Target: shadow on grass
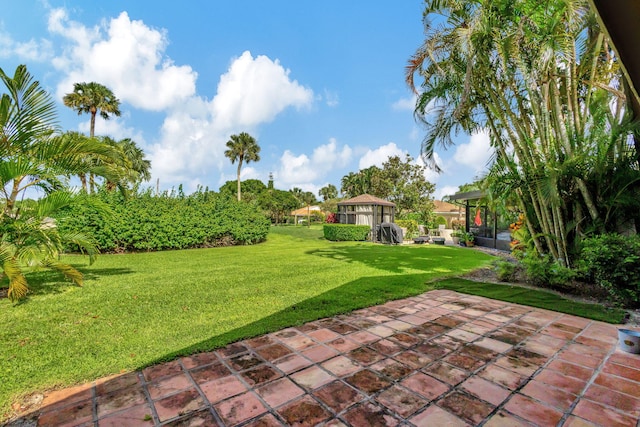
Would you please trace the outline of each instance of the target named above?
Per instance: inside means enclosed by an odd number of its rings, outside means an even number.
[[[415,270],[428,272],[449,273],[454,272],[460,274],[478,267],[478,259],[485,257],[488,261],[490,256],[473,251],[466,251],[462,249],[443,246],[398,246],[375,244],[362,244],[355,246],[335,246],[328,248],[308,251],[307,254],[350,263],[357,262],[378,269],[394,273],[400,273],[410,270]]]

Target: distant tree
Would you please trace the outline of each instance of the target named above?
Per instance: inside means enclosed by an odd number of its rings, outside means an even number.
[[[238,135],[232,135],[226,145],[228,149],[224,153],[226,157],[230,159],[232,164],[238,161],[237,174],[237,200],[241,201],[241,182],[240,180],[241,170],[243,162],[249,163],[253,161],[256,162],[260,160],[260,147],[252,136],[245,132],[243,132]]]
[[[310,226],[311,220],[310,222],[311,213],[310,206],[316,202],[316,198],[314,194],[311,192],[304,192],[302,195],[302,200],[305,206],[307,206],[307,225]]]
[[[250,202],[256,200],[263,192],[267,191],[267,186],[261,181],[257,179],[248,179],[241,182],[241,193],[245,201]],[[219,193],[228,197],[237,197],[237,183],[234,181],[228,181],[219,188]]]
[[[291,192],[275,189],[262,192],[258,197],[258,203],[260,207],[268,213],[274,223],[277,225],[280,221],[283,218],[298,207],[298,201]]]
[[[325,202],[330,199],[335,199],[338,195],[338,191],[335,185],[331,184],[326,185],[328,186],[322,187],[319,191],[319,196],[321,196]]]
[[[95,135],[95,125],[96,115],[100,115],[103,119],[108,120],[111,115],[120,116],[120,102],[111,90],[105,86],[96,82],[84,83],[74,83],[74,91],[63,96],[63,101],[64,105],[76,111],[78,115],[90,113],[90,136],[92,139]],[[89,192],[93,192],[93,174],[89,173],[89,179],[90,183],[89,188]],[[84,190],[87,191],[87,187],[86,176],[82,175],[81,182]]]
[[[342,178],[341,183],[341,191],[344,196],[350,198],[363,194],[372,193],[372,190],[376,177],[380,170],[377,166],[372,166],[368,168],[363,169],[356,173],[352,172]]]

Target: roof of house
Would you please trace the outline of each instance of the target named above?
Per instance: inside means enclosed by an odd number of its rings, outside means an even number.
[[[322,209],[318,206],[304,206],[306,207],[300,208],[291,212],[290,215],[294,216],[298,216],[307,215],[313,212],[318,212]]]
[[[395,207],[395,204],[393,203],[379,198],[368,194],[363,194],[353,198],[336,203],[339,205],[373,205],[388,206]]]
[[[454,204],[438,200],[434,200],[434,206],[435,204],[434,211],[436,213],[458,213],[462,211],[462,207]]]

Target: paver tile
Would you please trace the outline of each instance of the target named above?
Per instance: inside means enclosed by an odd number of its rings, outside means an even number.
[[[357,363],[348,358],[344,356],[338,356],[322,363],[321,366],[328,371],[332,373],[337,377],[341,377],[355,372],[361,368]]]
[[[438,406],[443,408],[457,416],[474,425],[478,424],[492,412],[495,407],[479,399],[469,396],[458,391],[454,391],[438,402]]]
[[[226,377],[204,383],[200,385],[200,388],[207,398],[210,403],[214,404],[233,396],[246,392],[247,390],[246,386],[234,376]]]
[[[399,414],[405,419],[427,405],[428,401],[414,393],[410,392],[403,388],[395,385],[384,391],[376,398],[377,402],[389,409],[393,413]]]
[[[447,332],[446,336],[447,335],[458,340],[467,342],[471,342],[481,337],[482,336],[462,329],[454,329],[454,330]]]
[[[490,427],[528,427],[532,426],[528,423],[525,423],[511,415],[502,411],[500,411],[495,414],[489,418],[489,420],[483,426]]]
[[[127,374],[119,375],[96,381],[95,391],[98,396],[100,395],[109,394],[115,391],[141,385],[141,383],[137,373],[133,372]],[[163,371],[163,369],[158,368],[159,371]]]
[[[564,350],[558,354],[558,358],[579,365],[587,367],[593,369],[598,367],[602,362],[602,358],[598,357],[593,357],[586,355],[582,355],[572,351]]]
[[[217,412],[225,423],[230,426],[233,426],[248,420],[266,412],[266,408],[251,392],[247,392],[219,403],[214,406]]]
[[[218,358],[215,352],[207,352],[205,353],[198,353],[193,355],[189,357],[186,357],[181,360],[183,365],[186,369],[192,369],[214,363],[218,361]]]
[[[266,383],[275,379],[281,377],[281,374],[275,369],[265,365],[262,365],[255,368],[245,371],[241,374],[245,381],[252,386],[257,386]]]
[[[478,346],[483,347],[489,350],[493,351],[497,353],[501,353],[505,352],[509,350],[513,347],[512,345],[495,339],[485,337],[482,339],[475,342],[474,344]]]
[[[98,420],[98,426],[101,427],[144,426],[153,426],[153,419],[151,415],[151,410],[148,404],[144,404],[131,407],[119,412],[110,414]]]
[[[247,347],[246,347],[240,343],[232,343],[223,348],[216,351],[219,356],[223,358],[228,358],[236,356],[240,354],[248,351]]]
[[[210,365],[195,369],[189,372],[194,380],[199,384],[231,375],[231,371],[221,363],[215,363]]]
[[[307,395],[288,404],[278,410],[278,412],[289,426],[314,426],[331,418],[331,414],[327,411],[316,401],[311,397]]]
[[[469,371],[474,371],[479,368],[486,363],[481,360],[477,359],[473,357],[457,353],[454,353],[449,355],[442,359],[445,362],[449,364],[464,370]]]
[[[586,399],[581,399],[576,406],[572,414],[601,426],[612,427],[624,427],[635,426],[637,421],[633,416],[619,412],[612,408],[604,405],[601,405]]]
[[[433,361],[433,359],[423,354],[416,352],[412,350],[409,350],[396,354],[393,358],[407,365],[416,369],[419,369],[424,367]]]
[[[535,380],[540,381],[544,383],[577,395],[580,394],[586,385],[586,381],[560,374],[549,369],[545,369],[537,375],[536,374]]]
[[[396,334],[389,337],[388,339],[399,344],[403,347],[410,347],[421,342],[421,339],[417,337],[403,332],[401,332]]]
[[[613,353],[609,359],[609,362],[617,363],[618,364],[636,369],[640,369],[640,357],[631,354],[625,353],[618,349],[615,353]]]
[[[133,406],[145,403],[145,397],[142,388],[137,386],[133,386],[125,389],[115,391],[109,394],[102,395],[97,397],[97,406],[98,416],[101,417],[107,414]]]
[[[282,357],[291,353],[291,350],[281,344],[274,344],[269,346],[263,347],[255,351],[260,355],[260,356],[266,360],[271,362]]]
[[[599,427],[598,425],[590,422],[581,418],[575,416],[571,416],[567,418],[567,420],[563,426],[564,427]]]
[[[374,350],[368,347],[360,347],[348,353],[348,357],[357,362],[363,366],[367,366],[372,364],[385,358],[385,356]]]
[[[613,375],[624,378],[631,381],[640,382],[640,369],[634,369],[634,368],[614,363],[606,363],[603,368],[603,372],[608,374]]]
[[[369,344],[370,347],[382,354],[389,356],[397,353],[405,349],[404,347],[388,339],[383,339],[376,342]]]
[[[421,395],[429,400],[434,400],[449,390],[449,387],[444,383],[432,377],[420,372],[418,372],[404,379],[401,384],[405,387]]]
[[[348,338],[339,338],[329,342],[326,344],[340,352],[348,352],[360,346],[360,344]]]
[[[74,403],[78,403],[92,398],[93,392],[93,387],[92,383],[82,385],[54,391],[45,394],[42,404],[42,411],[45,412],[56,410],[70,405]]]
[[[263,361],[254,354],[249,353],[234,357],[229,359],[229,363],[235,370],[240,371],[250,369],[263,363]]]
[[[313,363],[305,358],[297,354],[290,354],[275,362],[276,367],[285,373],[288,374],[309,366]]]
[[[172,376],[182,372],[182,368],[176,360],[175,360],[170,362],[164,363],[146,368],[142,371],[144,377],[147,382],[150,382],[166,376]]]
[[[269,335],[260,336],[250,339],[242,341],[244,345],[251,348],[256,349],[270,345],[272,345],[276,343],[273,338]]]
[[[640,399],[621,393],[617,391],[594,384],[587,389],[584,395],[584,397],[597,403],[604,404],[637,417],[640,416]]]
[[[326,342],[337,338],[341,335],[329,329],[322,328],[307,333],[308,336],[319,342]]]
[[[589,380],[593,374],[593,369],[567,362],[560,359],[556,359],[551,362],[547,367],[547,368],[561,373],[565,375],[585,381]]]
[[[508,401],[504,408],[510,412],[538,425],[557,425],[563,415],[563,413],[537,402],[530,398],[520,394],[516,394]]]
[[[181,374],[168,377],[164,377],[147,385],[150,396],[154,400],[181,390],[184,390],[193,386],[189,378],[185,374]]]
[[[417,427],[431,427],[436,426],[459,427],[467,427],[469,424],[456,416],[436,405],[431,405],[424,411],[412,417],[409,421]]]
[[[295,337],[283,339],[283,342],[288,346],[295,350],[300,351],[313,346],[317,344],[315,341],[308,337],[303,335],[296,335]]]
[[[304,390],[297,386],[294,382],[287,378],[281,378],[255,390],[271,407],[275,408],[304,394]]]
[[[333,348],[322,345],[319,345],[305,350],[301,353],[306,357],[314,362],[320,362],[331,358],[339,354],[339,352]]]
[[[352,340],[362,344],[368,344],[376,341],[380,339],[380,337],[379,336],[366,331],[359,331],[349,335],[349,338]]]
[[[301,371],[295,373],[290,376],[290,378],[300,385],[308,389],[315,389],[320,387],[336,379],[336,378],[327,372],[323,370],[317,366],[312,366]]]
[[[635,381],[631,381],[627,379],[605,373],[600,373],[596,378],[594,382],[599,385],[634,397],[636,398],[640,398],[640,384]]]
[[[342,412],[343,410],[360,401],[365,397],[363,395],[353,388],[340,381],[335,381],[313,392],[314,396],[325,404],[336,413]]]
[[[282,423],[275,418],[272,414],[267,414],[246,425],[246,427],[281,427]],[[206,424],[202,426],[204,427],[206,425]]]
[[[86,422],[91,422],[93,418],[92,404],[92,400],[85,400],[60,409],[44,413],[38,420],[38,426],[61,426],[68,427],[79,425]]]
[[[357,389],[368,394],[373,394],[389,386],[392,382],[372,371],[367,369],[364,369],[344,379]]]
[[[414,369],[404,364],[393,359],[386,359],[370,366],[370,370],[371,369],[385,376],[397,381],[405,377],[410,374]]]
[[[521,391],[521,393],[545,403],[562,411],[568,410],[577,397],[576,395],[561,389],[556,388],[535,380],[528,383]]]
[[[368,402],[359,405],[347,411],[344,416],[345,420],[353,427],[393,427],[398,424],[398,420],[381,407],[377,405]]]
[[[492,404],[492,405],[497,406],[507,399],[511,392],[488,380],[475,376],[468,379],[459,386],[461,388],[481,399]]]
[[[489,365],[479,373],[481,377],[502,385],[513,391],[526,381],[526,378],[514,372],[496,365]]]
[[[442,335],[432,339],[431,342],[433,344],[439,345],[454,351],[462,347],[465,343],[464,341],[458,340],[448,335]]]
[[[163,427],[200,427],[215,426],[218,424],[215,419],[210,410],[204,409],[181,417],[178,419],[163,425]]]
[[[444,362],[437,362],[430,365],[422,370],[426,373],[452,386],[454,386],[466,379],[470,374],[465,371],[448,364]]]
[[[161,422],[171,419],[180,415],[195,411],[204,407],[205,403],[196,390],[193,388],[188,390],[178,393],[154,402],[155,409]]]

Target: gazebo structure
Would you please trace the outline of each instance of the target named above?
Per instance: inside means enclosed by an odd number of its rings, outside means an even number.
[[[339,223],[344,224],[369,225],[371,229],[372,240],[375,240],[376,235],[375,231],[377,226],[383,223],[390,223],[394,221],[395,208],[395,204],[368,194],[363,194],[351,199],[345,200],[337,203],[338,209],[337,217]]]
[[[294,224],[298,224],[298,218],[299,216],[305,218],[306,218],[314,213],[318,213],[321,212],[321,208],[318,206],[310,205],[312,206],[306,206],[293,211],[289,214],[294,217]]]

